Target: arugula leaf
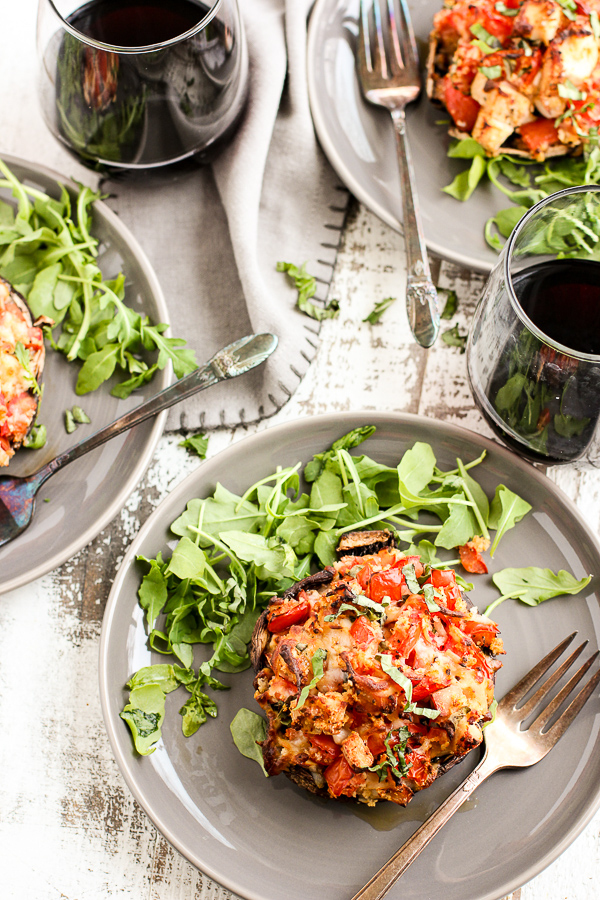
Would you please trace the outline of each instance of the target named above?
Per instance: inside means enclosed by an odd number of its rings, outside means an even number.
[[[375,303],[373,310],[362,320],[372,325],[378,324],[384,312],[396,301],[396,297],[389,297]]]
[[[455,315],[458,305],[458,299],[456,291],[450,289],[438,288],[438,293],[446,293],[446,301],[443,310],[440,315],[440,319],[449,320]]]
[[[375,426],[370,425],[358,427],[334,442],[329,450],[314,456],[313,459],[306,464],[303,474],[306,481],[310,483],[315,481],[324,469],[328,460],[333,459],[339,450],[343,449],[348,451],[358,446],[375,432]]]
[[[230,729],[234,743],[242,755],[257,762],[263,770],[264,776],[269,777],[264,765],[262,750],[259,744],[266,740],[267,724],[261,716],[245,708],[241,708],[236,714],[230,725]]]
[[[454,327],[443,332],[441,336],[444,343],[450,346],[455,346],[460,348],[461,353],[465,352],[468,335],[460,332],[458,323]]]
[[[155,683],[149,683],[133,689],[130,693],[129,701],[121,712],[120,717],[126,721],[132,733],[135,747],[138,753],[143,756],[151,754],[155,749],[161,735],[161,727],[164,720],[165,706],[165,694],[159,685]]]
[[[306,262],[299,268],[292,263],[282,262],[277,262],[277,271],[287,273],[293,282],[298,294],[296,301],[297,308],[306,315],[318,321],[336,317],[339,312],[339,301],[331,300],[327,306],[319,306],[311,302],[310,298],[316,293],[316,279],[306,272]]]
[[[209,438],[205,435],[199,434],[197,435],[192,435],[186,438],[179,443],[179,446],[183,447],[191,451],[200,457],[200,459],[205,459],[207,451]]]
[[[591,582],[591,575],[578,580],[570,573],[563,569],[556,573],[548,568],[530,567],[523,568],[507,568],[495,573],[492,577],[493,582],[501,593],[500,597],[486,608],[485,615],[487,615],[503,601],[510,598],[518,599],[530,606],[535,606],[551,598],[563,595],[573,595],[578,593]]]
[[[454,179],[451,184],[441,189],[446,193],[458,200],[464,202],[468,200],[483,177],[486,173],[488,167],[486,159],[479,155],[472,156],[472,162],[470,168],[458,174]]]
[[[503,535],[527,514],[532,508],[530,504],[509,489],[504,485],[498,485],[490,509],[488,524],[491,529],[496,530],[496,534],[489,553],[492,558]]]

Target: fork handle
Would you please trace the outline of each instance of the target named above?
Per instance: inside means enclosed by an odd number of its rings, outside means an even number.
[[[491,761],[486,753],[476,768],[417,830],[406,842],[352,898],[352,900],[381,900],[389,889],[406,870],[437,833],[479,785],[500,767]]]
[[[406,301],[410,326],[414,337],[422,347],[430,347],[435,341],[439,333],[440,321],[436,289],[431,279],[426,246],[420,217],[415,201],[415,180],[409,145],[407,139],[405,113],[403,109],[390,110],[394,126],[402,195],[404,232],[406,248],[408,281]]]

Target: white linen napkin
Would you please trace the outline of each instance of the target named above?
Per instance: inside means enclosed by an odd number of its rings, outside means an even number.
[[[112,196],[108,201],[138,238],[156,271],[166,296],[174,336],[184,336],[202,363],[223,346],[250,332],[272,331],[279,337],[279,347],[266,364],[230,383],[214,387],[169,411],[168,429],[202,429],[248,423],[274,414],[293,394],[317,350],[319,323],[295,309],[296,292],[285,274],[276,271],[277,262],[305,263],[318,282],[317,299],[326,300],[348,196],[316,142],[309,108],[306,73],[306,31],[310,0],[240,0],[250,52],[250,89],[248,107],[236,136],[210,167],[148,173],[103,183]]]

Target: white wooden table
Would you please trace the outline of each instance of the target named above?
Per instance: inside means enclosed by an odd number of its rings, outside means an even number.
[[[111,584],[126,548],[146,518],[169,490],[200,462],[178,446],[180,435],[163,436],[146,476],[113,523],[84,550],[53,573],[0,598],[0,893],[1,900],[101,900],[119,897],[134,900],[223,900],[233,895],[203,876],[167,844],[132,798],[113,759],[101,716],[97,680],[97,658],[102,615]],[[324,412],[361,409],[405,411],[455,422],[482,433],[489,433],[473,404],[466,377],[465,355],[441,342],[426,353],[412,343],[401,298],[386,313],[382,324],[372,327],[361,322],[377,300],[398,294],[398,273],[403,267],[399,236],[354,202],[344,231],[332,289],[342,308],[338,319],[324,324],[318,356],[291,401],[272,419],[258,427]],[[25,0],[6,25],[1,70],[3,87],[0,93],[0,151],[38,160],[77,178],[83,174],[39,126],[33,84],[35,0]],[[597,900],[600,879],[599,830],[600,814],[554,864],[512,896],[516,900]],[[565,468],[549,474],[581,508],[593,530],[600,534],[600,472],[584,473]],[[443,263],[439,283],[457,290],[460,305],[456,320],[464,333],[482,284],[481,278]],[[210,435],[210,457],[249,432],[241,428]]]

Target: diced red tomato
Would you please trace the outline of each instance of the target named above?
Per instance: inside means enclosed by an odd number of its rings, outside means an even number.
[[[344,757],[342,755],[327,767],[324,772],[324,776],[330,792],[334,797],[338,797],[344,794],[352,795],[356,787],[364,780],[364,776],[356,774]]]
[[[367,617],[363,616],[359,616],[354,622],[350,630],[350,634],[353,638],[356,644],[361,647],[366,647],[377,640],[375,633],[372,626]]]
[[[424,756],[416,752],[411,752],[406,755],[406,761],[409,765],[407,777],[416,783],[420,787],[424,787],[429,779],[429,772],[426,760]]]
[[[460,624],[461,630],[474,640],[482,640],[487,644],[497,635],[499,628],[494,622],[479,622],[475,620],[466,620]]]
[[[308,734],[307,736],[311,744],[318,749],[321,759],[321,764],[331,764],[341,753],[340,747],[338,746],[330,735],[320,734]]]
[[[446,687],[452,682],[450,677],[438,679],[426,676],[413,685],[412,697],[413,701],[421,701],[430,697],[433,693]]]
[[[365,564],[357,574],[356,579],[364,592],[367,593],[369,585],[373,570],[368,564]]]
[[[553,120],[541,117],[536,119],[532,122],[522,125],[518,130],[523,141],[529,152],[533,153],[545,150],[552,145],[559,142],[559,138],[558,131]]]
[[[466,544],[458,547],[461,563],[467,572],[474,574],[487,574],[488,570],[487,566],[480,553],[470,542]]]
[[[413,555],[414,556],[403,557],[394,563],[394,568],[402,570],[401,569],[408,564],[414,565],[416,578],[419,578],[423,575],[424,567],[419,556]]]
[[[431,573],[431,582],[434,587],[439,588],[443,588],[455,584],[455,572],[451,569],[433,569]]]
[[[303,621],[309,616],[311,609],[310,603],[305,592],[301,591],[297,599],[286,601],[282,604],[275,607],[272,613],[268,618],[267,628],[272,633],[278,633],[286,630],[292,625]]]
[[[447,75],[444,79],[444,103],[456,125],[460,128],[461,131],[470,132],[473,130],[480,108],[480,104],[472,97],[463,93],[454,86]]]
[[[402,587],[405,581],[399,568],[393,568],[385,571],[375,573],[371,576],[368,588],[370,598],[376,602],[380,603],[385,596],[388,596],[392,602],[397,602],[401,600],[402,596]]]
[[[384,733],[377,732],[370,734],[367,738],[367,745],[374,758],[376,758],[386,750],[385,743],[384,744],[385,737]]]

